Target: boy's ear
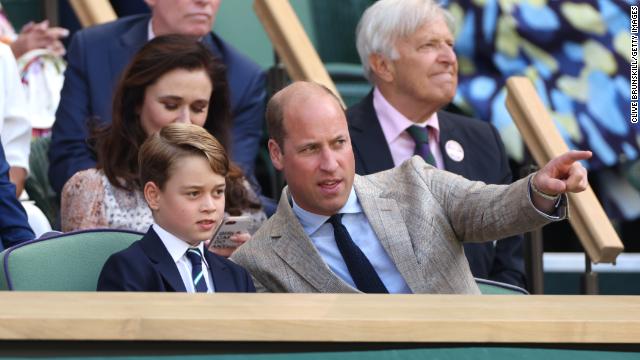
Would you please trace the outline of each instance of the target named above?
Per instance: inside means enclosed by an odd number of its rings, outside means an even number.
[[[282,171],[283,167],[282,162],[282,152],[279,145],[278,144],[274,139],[269,139],[268,143],[268,147],[271,160],[273,165],[277,170]]]
[[[150,181],[144,185],[143,191],[144,197],[149,207],[153,211],[157,211],[159,208],[160,189],[154,182]]]

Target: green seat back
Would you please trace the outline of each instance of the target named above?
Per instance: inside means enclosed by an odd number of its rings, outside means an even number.
[[[32,240],[5,250],[0,255],[0,290],[53,291],[95,291],[100,272],[108,257],[112,254],[126,248],[134,242],[142,237],[141,233],[131,231],[98,229],[57,235],[49,238]]]
[[[30,199],[34,201],[36,206],[41,209],[51,224],[55,227],[59,212],[59,203],[56,194],[50,185],[48,175],[49,164],[48,157],[48,151],[51,139],[50,137],[40,137],[32,140],[29,161],[30,172],[25,183],[25,189],[29,195]]]
[[[528,292],[524,289],[513,285],[495,281],[477,278],[475,278],[476,283],[480,290],[483,295],[528,295]]]

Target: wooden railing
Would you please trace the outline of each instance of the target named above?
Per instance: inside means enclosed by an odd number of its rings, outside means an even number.
[[[527,77],[511,77],[507,82],[508,95],[506,101],[506,105],[526,144],[537,164],[541,167],[553,158],[569,150],[531,82]],[[568,195],[570,201],[569,214],[569,221],[579,238],[586,252],[592,261],[596,263],[610,263],[614,262],[619,253],[623,251],[624,247],[607,216],[590,186],[585,192]]]
[[[2,292],[0,311],[0,340],[120,341],[125,340],[171,341],[318,342],[507,343],[609,343],[613,344],[640,343],[640,298],[636,296],[514,296],[404,295],[319,294],[216,294],[146,293]]]
[[[70,3],[80,22],[83,27],[87,27],[115,20],[117,16],[108,0],[69,0]]]
[[[317,82],[327,87],[340,99],[340,95],[296,14],[288,0],[255,0],[254,9],[274,47],[276,52],[282,61],[291,79]]]

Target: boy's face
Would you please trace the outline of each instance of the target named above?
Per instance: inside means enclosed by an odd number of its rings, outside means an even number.
[[[192,155],[178,159],[170,172],[169,179],[165,184],[165,188],[161,190],[152,182],[145,183],[144,195],[152,211],[155,222],[169,232],[193,246],[197,246],[201,242],[211,238],[215,229],[222,220],[224,214],[225,200],[225,178],[213,171],[205,158],[201,156]]]

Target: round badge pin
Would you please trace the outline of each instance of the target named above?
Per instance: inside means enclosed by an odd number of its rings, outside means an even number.
[[[457,141],[453,140],[450,140],[446,142],[445,147],[446,155],[454,161],[459,162],[463,160],[464,158],[464,151],[461,145]]]

